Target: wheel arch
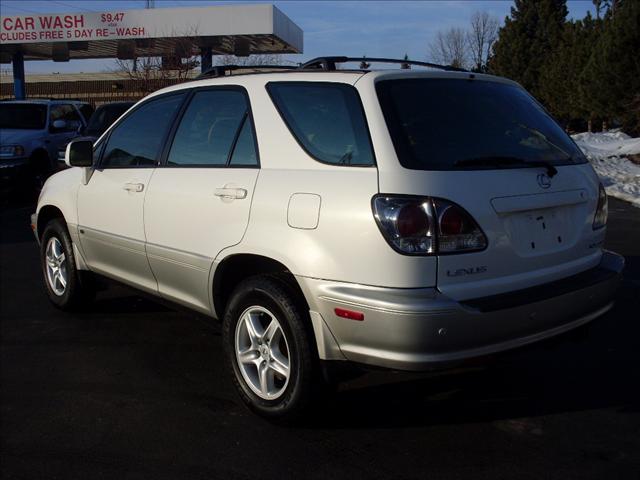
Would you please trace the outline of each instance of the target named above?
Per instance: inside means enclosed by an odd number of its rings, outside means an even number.
[[[40,208],[38,213],[37,220],[37,235],[39,239],[41,239],[47,224],[51,221],[58,218],[62,220],[67,226],[67,223],[65,217],[61,209],[56,206],[52,205],[45,205]]]
[[[221,260],[215,268],[212,281],[212,297],[214,314],[218,319],[222,319],[224,311],[233,291],[241,281],[252,276],[261,275],[273,275],[284,281],[296,296],[305,312],[309,311],[309,306],[302,290],[297,280],[289,268],[279,261],[262,255],[243,253],[237,253],[228,256]]]

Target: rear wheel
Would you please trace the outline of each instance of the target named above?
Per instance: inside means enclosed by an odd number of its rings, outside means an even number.
[[[233,382],[242,399],[249,408],[264,417],[289,420],[300,417],[310,405],[323,386],[318,370],[312,334],[309,329],[305,311],[288,285],[276,277],[268,276],[257,276],[243,281],[234,291],[225,313],[223,325],[223,336],[226,358],[233,372]]]
[[[95,294],[95,290],[90,272],[81,272],[77,269],[71,240],[65,224],[61,219],[53,219],[46,225],[41,241],[41,259],[44,281],[50,301],[57,307],[63,309],[72,309],[86,304],[92,300]]]

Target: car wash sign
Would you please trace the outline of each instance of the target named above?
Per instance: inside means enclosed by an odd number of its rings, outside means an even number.
[[[26,60],[48,59],[66,50],[70,58],[106,58],[114,55],[115,49],[120,47],[123,41],[189,38],[211,48],[215,46],[226,52],[235,47],[235,39],[250,43],[252,51],[258,53],[300,53],[303,48],[303,31],[272,4],[242,4],[204,7],[164,8],[123,10],[116,8],[110,11],[94,12],[47,13],[16,16],[0,16],[0,59],[6,59],[8,53],[16,52],[14,45],[20,45],[20,50]],[[160,56],[171,42],[146,42],[140,42],[146,53]],[[121,2],[111,2],[117,7]]]
[[[55,41],[80,41],[129,38],[144,38],[148,30],[135,18],[131,21],[127,12],[121,11],[110,12],[71,14],[58,15],[50,14],[23,16],[3,17],[1,22],[0,39],[1,43],[23,43]]]

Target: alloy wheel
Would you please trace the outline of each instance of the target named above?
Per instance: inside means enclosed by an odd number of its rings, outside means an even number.
[[[47,244],[45,256],[47,280],[51,289],[57,296],[61,296],[65,293],[68,281],[68,277],[66,265],[66,257],[61,243],[57,237],[51,237]]]
[[[273,400],[281,396],[288,385],[291,371],[291,354],[285,334],[276,317],[268,310],[260,306],[253,306],[248,308],[241,314],[235,330],[235,351],[238,367],[246,383],[252,391],[262,399]]]

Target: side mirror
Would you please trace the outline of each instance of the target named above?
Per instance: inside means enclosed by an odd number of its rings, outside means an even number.
[[[51,126],[53,130],[58,131],[66,129],[67,125],[67,121],[60,119],[58,119],[53,122]]]
[[[89,140],[79,140],[70,142],[67,146],[65,154],[65,162],[68,166],[85,167],[91,167],[93,163],[93,142]]]

